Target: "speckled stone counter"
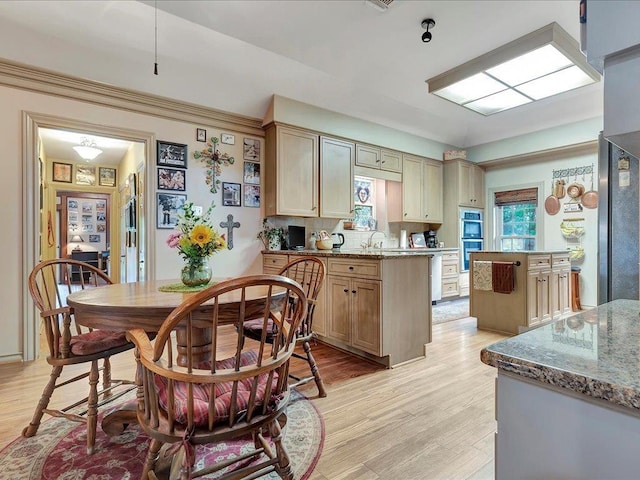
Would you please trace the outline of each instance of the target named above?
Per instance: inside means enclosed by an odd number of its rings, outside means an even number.
[[[499,342],[482,349],[481,361],[498,369],[537,381],[571,390],[580,394],[604,400],[620,406],[640,410],[640,302],[631,300],[618,300]]]
[[[640,301],[617,300],[546,325],[486,347],[481,353],[482,362],[497,368],[496,395],[495,480],[510,479],[640,479],[640,375]]]
[[[455,251],[459,250],[455,248],[433,249],[372,249],[365,250],[359,249],[323,250],[304,250],[300,251],[292,250],[266,250],[262,253],[274,254],[295,255],[300,255],[325,257],[367,258],[372,259],[397,258],[416,255],[432,255],[438,252]]]

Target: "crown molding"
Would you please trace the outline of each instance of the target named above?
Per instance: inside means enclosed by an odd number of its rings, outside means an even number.
[[[0,58],[0,85],[89,103],[136,113],[228,130],[264,138],[261,119],[252,118],[169,98],[71,76],[61,73]]]
[[[517,155],[476,163],[475,164],[482,167],[486,170],[490,170],[515,166],[520,166],[531,163],[538,163],[555,160],[559,158],[566,158],[590,154],[596,154],[598,151],[598,140],[592,140],[584,142],[533,152]]]

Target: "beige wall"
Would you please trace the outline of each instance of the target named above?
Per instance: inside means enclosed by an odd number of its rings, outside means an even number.
[[[241,227],[234,230],[234,249],[215,254],[211,262],[215,275],[231,276],[257,272],[261,271],[260,242],[254,237],[261,224],[262,208],[222,207],[221,193],[211,194],[206,184],[203,166],[192,157],[193,151],[206,145],[195,140],[196,128],[206,128],[208,137],[220,135],[221,131],[210,125],[188,123],[98,106],[92,104],[0,86],[0,129],[3,133],[3,153],[1,158],[3,173],[0,177],[0,190],[3,196],[2,225],[6,234],[0,237],[0,246],[3,252],[5,279],[0,294],[0,303],[3,307],[3,334],[0,338],[0,362],[21,360],[24,347],[23,328],[23,307],[32,300],[23,298],[24,281],[22,263],[26,239],[22,238],[22,217],[31,206],[23,204],[23,138],[22,115],[24,111],[84,121],[94,124],[151,132],[158,139],[187,144],[189,154],[186,181],[188,199],[199,205],[208,206],[213,199],[217,207],[214,212],[214,226],[226,220],[229,213],[234,215],[234,221],[241,222]],[[157,261],[155,266],[156,278],[177,278],[182,262],[176,251],[169,249],[165,242],[171,230],[155,230],[155,201],[149,207],[151,248],[155,248]],[[242,137],[258,138],[240,133],[224,130],[235,135],[235,146],[222,146],[221,150],[235,157],[236,163],[223,171],[222,180],[242,184]],[[151,165],[147,188],[154,193],[156,188],[155,165]]]

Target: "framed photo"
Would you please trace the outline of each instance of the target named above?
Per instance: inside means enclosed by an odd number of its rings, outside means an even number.
[[[69,183],[72,183],[72,164],[53,162],[53,170],[52,177],[53,181]]]
[[[244,174],[243,179],[244,183],[251,184],[260,185],[260,164],[251,162],[244,162]]]
[[[197,133],[196,135],[197,141],[204,142],[206,142],[206,131],[205,129],[197,128]]]
[[[157,203],[156,207],[157,213],[157,229],[174,229],[177,225],[178,219],[178,215],[182,213],[184,205],[187,199],[187,195],[183,194],[163,193],[157,193]]]
[[[99,185],[103,186],[116,187],[116,168],[99,167]]]
[[[157,167],[157,186],[158,190],[185,191],[186,181],[186,171],[178,169]]]
[[[187,145],[163,141],[157,141],[157,165],[162,166],[166,166],[187,169]]]
[[[77,164],[76,169],[76,184],[79,185],[96,186],[96,166],[91,165]]]
[[[233,134],[221,133],[221,137],[220,139],[221,143],[225,144],[234,145],[235,143],[235,137]]]
[[[243,138],[243,156],[244,160],[256,162],[260,162],[260,140],[256,139],[248,138]]]
[[[254,185],[248,185],[244,184],[244,205],[247,207],[260,207],[260,186]]]
[[[222,182],[223,202],[223,206],[241,206],[241,195],[240,184],[236,183],[232,183]]]

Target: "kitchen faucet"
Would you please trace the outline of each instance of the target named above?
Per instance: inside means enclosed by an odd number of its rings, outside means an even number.
[[[378,244],[372,244],[372,242],[373,238],[376,233],[381,233],[386,239],[386,235],[384,232],[380,231],[374,230],[371,234],[369,238],[367,243],[367,247],[370,248],[373,246],[375,248],[382,248],[382,242],[380,242],[380,246],[378,247],[375,246]]]

